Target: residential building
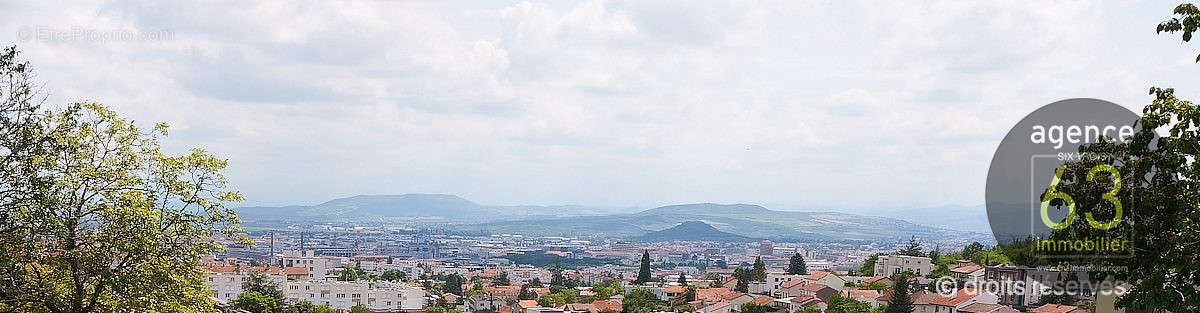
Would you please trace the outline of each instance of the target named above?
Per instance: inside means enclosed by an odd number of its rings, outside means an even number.
[[[932,263],[930,258],[926,257],[898,255],[884,255],[878,257],[874,267],[874,276],[890,276],[906,272],[911,272],[919,276],[928,275],[932,270]]]

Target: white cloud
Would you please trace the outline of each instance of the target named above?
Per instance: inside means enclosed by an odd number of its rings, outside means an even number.
[[[458,2],[277,2],[198,4],[128,1],[79,3],[64,7],[34,2],[0,4],[0,42],[15,42],[37,66],[57,102],[93,99],[112,105],[141,122],[166,121],[174,125],[172,148],[201,146],[232,159],[231,177],[255,204],[307,203],[355,193],[451,192],[486,203],[575,203],[648,206],[666,203],[704,201],[843,206],[981,204],[984,174],[994,148],[1009,127],[1036,107],[1067,97],[1098,97],[1137,109],[1149,99],[1143,94],[1150,85],[1194,86],[1189,61],[1198,50],[1151,31],[1171,6],[1079,1],[1058,3],[928,2],[919,4],[864,2],[694,2],[599,1],[462,4]],[[171,41],[20,40],[16,33],[24,27],[145,32],[170,31]]]

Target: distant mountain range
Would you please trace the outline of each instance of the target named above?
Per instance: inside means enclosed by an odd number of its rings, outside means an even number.
[[[675,241],[702,241],[725,242],[745,242],[754,241],[754,238],[743,236],[721,231],[706,223],[699,221],[686,221],[673,227],[666,229],[645,234],[634,238],[635,241],[650,242]]]
[[[711,236],[725,240],[760,238],[781,241],[822,241],[896,239],[914,236],[925,238],[955,238],[950,236],[977,236],[981,234],[915,224],[899,219],[832,212],[800,212],[771,210],[758,205],[701,203],[664,206],[633,213],[614,211],[584,206],[502,206],[482,205],[453,195],[431,194],[357,196],[338,199],[311,206],[247,207],[235,209],[247,224],[280,222],[290,223],[364,222],[419,224],[454,224],[453,229],[462,231],[552,236],[619,238],[660,241]]]
[[[451,222],[476,222],[544,217],[599,215],[611,213],[613,209],[607,209],[574,205],[538,206],[531,205],[509,206],[481,205],[454,195],[436,194],[404,194],[402,195],[361,195],[331,200],[317,205],[269,207],[264,206],[235,208],[235,210],[243,220],[258,221],[312,221],[316,220],[336,222],[372,220],[379,221]]]

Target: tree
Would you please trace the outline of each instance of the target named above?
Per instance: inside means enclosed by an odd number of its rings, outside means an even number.
[[[496,277],[492,280],[492,285],[495,286],[502,286],[508,285],[512,284],[508,276],[507,272],[499,272]]]
[[[897,252],[901,255],[921,257],[919,256],[925,256],[921,249],[920,245],[914,236],[912,236],[909,242],[906,247]]]
[[[274,299],[269,296],[250,291],[239,293],[237,297],[230,301],[230,306],[235,309],[244,310],[253,313],[269,313],[276,312],[282,308],[277,306],[275,299]]]
[[[538,299],[538,295],[529,289],[530,288],[528,284],[524,284],[521,288],[518,295],[518,300],[534,300]]]
[[[529,283],[528,283],[531,288],[541,288],[545,287],[539,278],[535,277],[531,279]]]
[[[202,257],[222,248],[213,238],[223,237],[249,243],[235,214],[224,204],[243,200],[241,195],[228,189],[223,172],[228,162],[198,149],[182,155],[171,155],[161,152],[159,140],[167,136],[167,126],[159,123],[149,130],[141,128],[98,103],[74,103],[57,110],[40,111],[39,97],[29,81],[30,73],[27,63],[17,60],[16,48],[7,48],[0,56],[0,173],[0,278],[0,311],[38,312],[213,311],[211,294],[202,282],[207,275],[200,262]]]
[[[728,266],[727,262],[723,259],[719,259],[715,261],[715,267],[722,269],[724,269],[728,267]]]
[[[973,259],[976,254],[984,250],[984,246],[978,242],[973,242],[962,249],[962,258],[967,259]]]
[[[328,305],[324,304],[319,306],[307,301],[302,300],[289,306],[286,312],[291,313],[337,313],[337,311]]]
[[[380,275],[380,279],[387,281],[395,282],[402,281],[408,281],[407,273],[402,271],[394,270],[387,270]]]
[[[1086,266],[1111,269],[1088,275],[1094,282],[1109,279],[1129,283],[1131,288],[1117,299],[1116,306],[1134,311],[1162,311],[1167,307],[1173,312],[1200,311],[1200,289],[1195,288],[1195,277],[1200,276],[1200,245],[1195,238],[1200,237],[1200,171],[1195,162],[1200,155],[1200,131],[1195,125],[1200,119],[1200,107],[1193,102],[1177,98],[1173,89],[1154,87],[1149,92],[1155,98],[1143,111],[1137,132],[1123,142],[1105,141],[1080,147],[1081,154],[1108,156],[1104,159],[1075,161],[1064,164],[1058,192],[1074,196],[1076,215],[1094,214],[1096,222],[1118,221],[1107,227],[1098,227],[1079,221],[1050,233],[1049,240],[1077,240],[1081,238],[1124,238],[1129,240],[1128,258],[1092,259]],[[1196,16],[1196,8],[1188,3],[1176,8],[1185,38],[1189,40]],[[1115,217],[1118,201],[1124,213],[1122,220]],[[1157,137],[1157,130],[1164,130],[1165,136]],[[1098,171],[1095,179],[1087,179]],[[1175,31],[1168,25],[1166,32]]]
[[[748,292],[749,284],[752,275],[749,270],[740,267],[735,269],[733,274],[736,279],[735,291],[746,293]]]
[[[258,273],[250,273],[245,282],[242,283],[242,289],[243,293],[248,292],[263,296],[273,301],[272,308],[275,308],[271,312],[282,312],[286,306],[284,295],[281,288],[276,284],[270,280],[268,276]],[[264,313],[269,311],[260,311]]]
[[[1200,10],[1195,5],[1188,3],[1177,5],[1173,12],[1176,16],[1160,23],[1157,27],[1156,32],[1160,34],[1164,32],[1171,33],[1182,32],[1182,41],[1188,42],[1192,39],[1192,35],[1200,26]],[[1198,55],[1195,61],[1200,63],[1200,55]]]
[[[341,281],[356,281],[359,279],[359,275],[358,271],[353,268],[347,268],[343,268],[340,272],[338,280]]]
[[[779,311],[777,309],[769,305],[760,305],[753,302],[748,302],[741,305],[739,309],[739,313],[767,313]]]
[[[807,266],[805,261],[803,257],[800,253],[795,253],[790,259],[787,273],[791,275],[804,275],[808,274],[807,270]]]
[[[650,281],[652,279],[651,268],[651,260],[647,250],[644,250],[642,258],[638,275],[634,283],[637,284],[643,284]]]
[[[941,255],[939,251],[937,249],[929,251],[928,256],[933,264],[936,264],[940,262]]]
[[[447,276],[445,282],[445,291],[457,295],[462,296],[463,294],[462,286],[465,279],[459,274],[455,273]]]
[[[876,253],[869,256],[860,267],[858,271],[859,271],[860,275],[867,276],[874,276],[874,267],[877,261],[880,254]]]
[[[678,283],[682,286],[687,286],[688,284],[688,282],[686,276],[681,272],[678,277],[677,282]]]
[[[895,281],[892,298],[888,302],[888,307],[885,313],[912,313],[915,309],[911,295],[911,284],[909,275],[906,272],[892,277]]]
[[[839,294],[836,294],[832,296],[827,304],[827,308],[824,313],[870,313],[873,307],[868,303],[849,298],[844,297]]]
[[[756,257],[756,258],[751,271],[751,279],[755,281],[766,281],[766,271],[764,262],[761,259],[761,257]]]
[[[362,304],[358,304],[353,306],[348,310],[348,313],[374,313],[368,308]]]
[[[623,312],[632,313],[646,313],[659,311],[665,309],[665,304],[661,303],[653,293],[649,289],[639,287],[634,289],[627,294],[622,302],[623,308]]]

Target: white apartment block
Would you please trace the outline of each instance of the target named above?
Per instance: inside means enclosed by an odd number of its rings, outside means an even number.
[[[401,283],[357,281],[347,282],[309,278],[306,269],[301,267],[277,268],[251,268],[211,267],[209,276],[205,281],[212,291],[213,297],[222,303],[228,303],[241,293],[243,284],[249,277],[252,272],[262,273],[282,290],[286,299],[290,302],[307,301],[318,305],[327,304],[336,309],[347,309],[358,304],[362,304],[373,310],[382,311],[411,311],[423,309],[425,293],[422,289]]]
[[[209,267],[210,275],[206,278],[205,282],[211,289],[213,298],[223,303],[227,303],[241,293],[242,289],[242,284],[247,281],[252,272],[263,272],[261,269],[225,267]],[[287,280],[285,275],[274,274],[276,275],[266,275],[267,278],[276,284],[282,286]]]
[[[932,270],[933,265],[930,258],[926,257],[919,257],[899,255],[884,255],[878,257],[874,267],[874,276],[880,276],[889,277],[893,275],[908,271],[912,272],[918,276],[928,275]]]
[[[307,251],[289,250],[283,252],[281,259],[283,267],[303,267],[308,269],[309,278],[323,280],[329,274],[330,270],[339,267],[341,262],[336,258],[315,255],[314,251],[311,250]]]
[[[285,298],[290,302],[307,301],[318,305],[327,304],[336,309],[347,309],[353,306],[361,304],[372,310],[387,311],[402,311],[419,310],[423,308],[425,292],[418,288],[402,283],[355,281],[356,282],[324,281],[290,281],[285,284],[284,290]]]

